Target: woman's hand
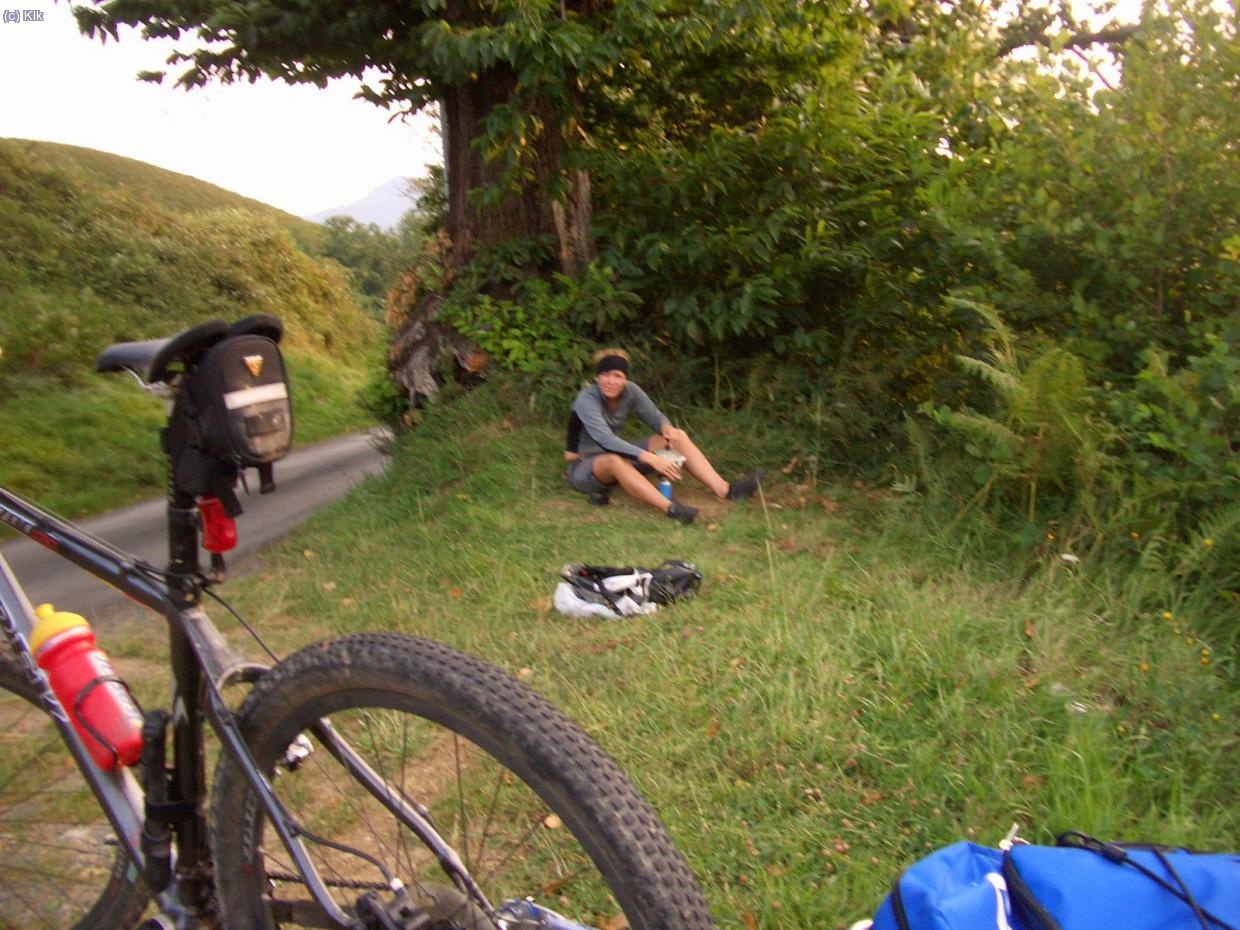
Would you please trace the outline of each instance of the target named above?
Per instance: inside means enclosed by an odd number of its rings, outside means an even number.
[[[638,460],[647,465],[662,476],[677,482],[681,476],[681,467],[672,460],[649,451],[644,451]]]

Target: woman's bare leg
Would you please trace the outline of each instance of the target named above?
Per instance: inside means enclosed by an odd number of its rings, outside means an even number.
[[[627,460],[616,454],[604,454],[596,456],[591,464],[593,475],[605,484],[618,484],[630,496],[665,513],[670,509],[671,504],[654,485]]]
[[[683,468],[705,485],[721,500],[725,499],[729,489],[729,483],[720,476],[704,454],[687,435],[670,443],[661,436],[652,435],[647,443],[647,448],[651,451],[670,448],[685,457]]]

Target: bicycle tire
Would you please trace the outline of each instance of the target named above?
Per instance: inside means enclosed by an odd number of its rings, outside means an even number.
[[[656,815],[615,763],[557,708],[495,667],[435,642],[393,634],[358,634],[314,645],[280,663],[258,683],[240,710],[242,730],[260,767],[270,775],[290,744],[322,717],[345,729],[355,750],[378,755],[369,764],[428,809],[441,835],[450,840],[493,905],[528,896],[584,926],[638,930],[711,930],[715,924],[691,870]],[[266,826],[256,797],[232,758],[220,758],[212,803],[218,910],[229,930],[263,930],[296,924],[297,907],[285,901],[309,897],[280,860],[285,851]],[[368,854],[384,855],[420,905],[436,898],[432,884],[451,885],[427,851],[384,810],[389,823],[377,832],[370,814],[353,806],[371,800],[355,783],[339,784],[341,770],[329,753],[319,748],[293,773],[282,768],[272,777],[274,788],[301,826],[345,844],[365,844]],[[309,841],[306,847],[352,917],[357,884],[376,880],[361,860]],[[435,930],[472,930],[493,925],[478,906],[442,900],[429,910]],[[518,839],[529,845],[519,853],[505,845],[502,860],[487,859],[488,845]],[[342,819],[323,795],[343,788],[350,809]],[[300,784],[309,772],[316,784]]]
[[[58,730],[40,706],[38,694],[19,665],[7,656],[0,657],[0,926],[9,930],[68,928],[75,930],[127,930],[140,920],[149,898],[135,867],[114,837],[113,830],[63,743]]]

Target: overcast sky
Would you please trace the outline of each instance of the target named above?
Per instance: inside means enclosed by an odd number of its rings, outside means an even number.
[[[421,116],[409,123],[388,123],[388,113],[352,97],[357,86],[340,83],[323,90],[272,83],[209,86],[189,92],[171,87],[171,78],[159,86],[136,81],[137,71],[161,69],[172,43],[145,43],[135,32],[105,44],[80,35],[68,4],[51,0],[2,0],[0,22],[0,137],[35,139],[79,145],[127,156],[201,179],[301,216],[352,203],[393,177],[419,177],[442,156],[433,121]]]

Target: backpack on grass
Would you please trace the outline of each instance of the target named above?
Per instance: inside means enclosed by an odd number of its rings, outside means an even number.
[[[875,916],[871,930],[1127,930],[1240,930],[1240,855],[1198,853],[1163,847],[1104,843],[1079,833],[1064,833],[1053,847],[1015,842],[1002,851],[964,842],[936,851],[913,865],[901,876]]]
[[[683,597],[688,597],[695,593],[702,580],[702,576],[693,563],[680,560],[666,560],[651,572],[650,589],[650,597],[656,604],[665,605]]]
[[[693,564],[679,560],[667,560],[655,569],[602,567],[573,563],[562,568],[553,603],[560,612],[572,616],[631,616],[649,613],[679,598],[689,596],[699,587],[702,577]]]

